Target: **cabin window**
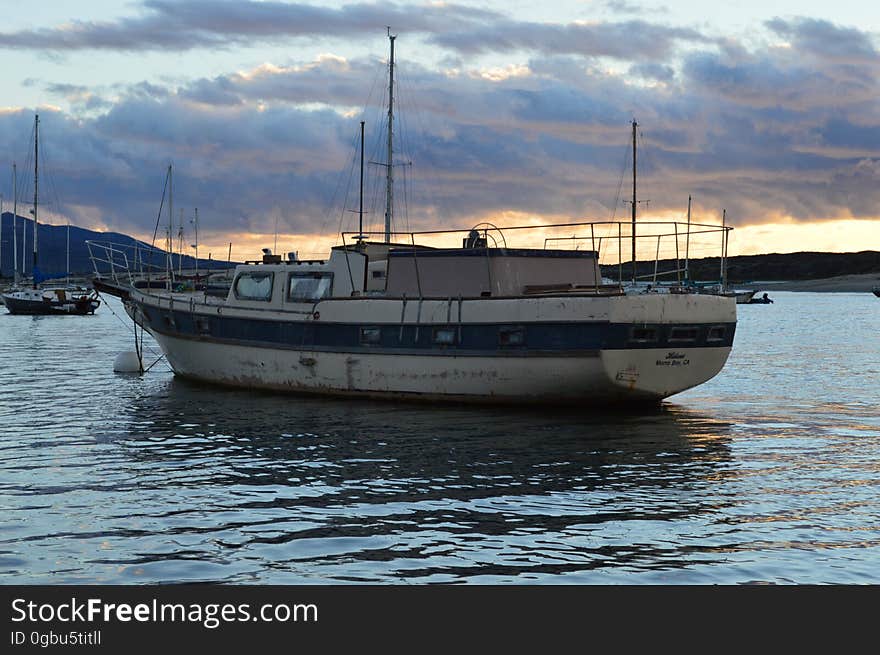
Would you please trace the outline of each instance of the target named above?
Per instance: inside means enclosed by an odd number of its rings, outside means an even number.
[[[377,345],[381,343],[381,329],[378,327],[362,327],[360,330],[360,342],[364,345]]]
[[[716,342],[723,341],[725,337],[726,331],[726,326],[713,326],[708,329],[707,341],[712,342]]]
[[[435,328],[433,331],[433,343],[441,345],[452,345],[456,343],[457,332],[455,328]]]
[[[195,325],[197,333],[201,335],[206,335],[210,334],[210,321],[206,318],[195,318]]]
[[[657,329],[653,327],[633,327],[631,331],[630,338],[631,341],[641,343],[651,343],[657,341]]]
[[[499,345],[502,347],[512,347],[523,346],[525,343],[525,329],[522,327],[501,327],[499,330]]]
[[[669,338],[669,342],[692,342],[696,340],[699,333],[699,329],[694,327],[674,327],[670,329]]]
[[[289,281],[287,300],[294,302],[306,302],[319,300],[330,296],[333,282],[333,273],[325,271],[313,271],[309,272],[298,272],[290,274]]]
[[[234,289],[236,298],[243,300],[270,301],[272,296],[274,273],[268,272],[255,272],[251,273],[242,273],[236,278]]]
[[[374,270],[370,272],[373,279],[381,279],[385,277],[385,271],[381,270]]]

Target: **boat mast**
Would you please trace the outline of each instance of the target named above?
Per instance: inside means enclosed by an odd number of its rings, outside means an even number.
[[[18,259],[17,248],[17,168],[15,163],[13,163],[13,240],[13,263],[14,283],[17,287],[19,280],[19,273],[17,259]]]
[[[689,271],[689,241],[690,235],[691,213],[692,197],[689,193],[688,199],[687,216],[687,231],[686,244],[685,267],[685,278],[686,282],[690,282]]]
[[[35,290],[38,286],[37,277],[38,240],[38,133],[39,119],[38,114],[35,117],[35,150],[34,195],[33,209],[34,221],[33,250],[33,263],[32,267],[33,279],[33,287]]]
[[[360,176],[359,209],[359,229],[358,234],[359,240],[363,240],[363,195],[364,173],[364,129],[365,121],[360,121]]]
[[[632,124],[633,174],[632,211],[632,284],[635,285],[636,281],[636,227],[637,205],[637,122],[633,119]]]
[[[182,207],[180,210],[180,220],[178,234],[179,269],[179,274],[182,278],[182,268],[184,252],[184,248],[183,244],[184,238],[184,211]]]
[[[385,241],[390,243],[393,206],[393,93],[394,49],[394,42],[397,35],[391,35],[390,30],[388,26],[388,37],[390,41],[389,84],[388,121],[387,154],[386,193],[385,230]]]
[[[166,288],[169,292],[172,288],[171,283],[171,279],[173,272],[172,254],[173,244],[172,238],[173,220],[173,174],[171,163],[168,168],[169,190],[169,203],[168,226],[166,232]]]
[[[194,218],[195,240],[194,246],[195,252],[195,283],[197,286],[199,280],[198,273],[198,267],[199,263],[198,258],[198,211],[197,206],[194,210]]]
[[[68,218],[67,222],[66,239],[66,285],[70,287],[70,222]]]
[[[726,209],[722,209],[722,247],[720,271],[721,281],[721,287],[722,291],[726,290],[727,285],[726,280]]]

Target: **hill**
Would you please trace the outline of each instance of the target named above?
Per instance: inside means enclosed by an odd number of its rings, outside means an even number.
[[[95,273],[85,241],[117,244],[130,249],[129,257],[136,247],[149,251],[149,245],[124,234],[116,232],[99,232],[71,225],[69,229],[70,249],[70,271],[67,271],[67,249],[68,227],[40,223],[38,238],[38,266],[44,275],[63,275],[68,272],[72,275],[89,275]],[[12,212],[4,212],[0,218],[0,277],[13,277],[13,232]],[[22,252],[24,247],[25,275],[32,275],[33,220],[19,215],[17,224],[18,256],[19,271],[21,271]],[[226,261],[209,260],[199,257],[199,268],[226,268]],[[163,269],[165,264],[164,250],[154,254],[153,263]],[[195,267],[195,257],[184,255],[183,268]],[[25,225],[26,245],[23,238],[22,225]],[[178,261],[176,254],[173,259],[176,267]]]
[[[733,256],[727,258],[727,275],[730,285],[744,284],[756,281],[788,281],[817,280],[845,276],[876,274],[880,276],[880,252],[874,251],[851,253],[799,252],[794,253]],[[720,277],[720,257],[689,260],[690,279],[697,281],[717,281]],[[654,270],[654,261],[639,261],[637,267],[638,276],[650,276]],[[603,266],[603,275],[616,280],[618,273],[618,266]],[[676,264],[674,260],[660,260],[658,270],[673,270]],[[622,266],[624,280],[631,277],[632,265],[628,262]],[[682,260],[678,266],[683,266]]]

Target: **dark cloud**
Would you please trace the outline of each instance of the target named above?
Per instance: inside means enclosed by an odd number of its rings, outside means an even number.
[[[663,26],[640,20],[619,22],[559,24],[513,21],[499,13],[452,4],[421,4],[365,3],[344,5],[338,9],[311,5],[247,0],[147,0],[142,3],[140,15],[109,21],[73,21],[60,27],[0,33],[0,48],[35,50],[42,52],[88,50],[145,51],[184,51],[199,48],[229,48],[301,37],[324,37],[343,38],[355,35],[377,35],[388,26],[405,26],[408,35],[427,35],[432,43],[463,54],[525,50],[548,54],[561,53],[611,57],[629,60],[645,57],[666,57],[679,41],[706,42],[710,40],[694,29]]]
[[[799,53],[811,55],[839,63],[880,64],[880,56],[869,34],[852,27],[842,27],[824,20],[801,18],[790,20],[775,18],[766,22],[766,26],[773,31],[791,41],[792,45]]]
[[[693,29],[669,27],[636,20],[615,23],[575,24],[564,25],[496,20],[491,23],[453,32],[439,32],[430,37],[430,41],[444,47],[466,53],[508,52],[518,50],[527,50],[550,54],[578,54],[586,56],[602,56],[630,60],[644,57],[653,58],[664,58],[670,55],[678,41],[707,42],[711,40]]]
[[[263,44],[268,40],[321,36],[347,37],[356,34],[380,34],[387,25],[405,25],[409,33],[453,31],[467,27],[473,22],[494,20],[500,17],[492,12],[451,4],[414,6],[389,3],[365,3],[344,5],[338,9],[297,3],[245,0],[147,0],[141,4],[140,16],[120,18],[114,21],[72,21],[62,26],[0,34],[0,47],[33,50],[67,50],[104,49],[124,51],[146,51],[189,50],[197,48],[221,48],[246,45],[257,39]]]

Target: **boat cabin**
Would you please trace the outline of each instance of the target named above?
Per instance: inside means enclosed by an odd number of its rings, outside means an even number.
[[[292,252],[284,262],[279,256],[266,255],[261,263],[251,263],[238,266],[227,300],[242,306],[283,306],[293,303],[313,303],[323,299],[366,295],[397,298],[506,297],[592,288],[602,284],[596,251],[479,247],[443,248],[381,243],[360,243],[355,245],[334,247],[328,260],[298,260]]]

